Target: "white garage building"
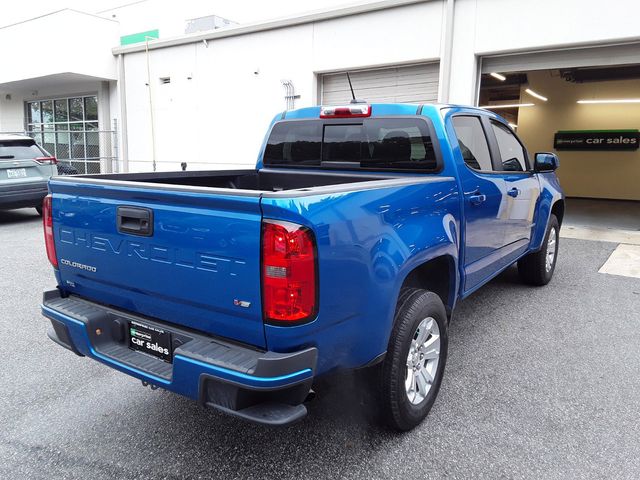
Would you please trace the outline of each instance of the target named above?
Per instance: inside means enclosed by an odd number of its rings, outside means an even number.
[[[100,171],[176,170],[186,161],[189,169],[229,168],[253,165],[270,118],[287,108],[346,102],[351,97],[344,72],[349,71],[358,97],[371,102],[446,102],[478,105],[486,76],[491,73],[520,78],[512,104],[530,103],[523,92],[542,76],[526,72],[548,72],[549,77],[568,69],[640,66],[640,3],[635,0],[620,0],[605,7],[601,2],[578,0],[381,0],[270,21],[241,25],[119,46],[112,20],[66,11],[47,17],[59,24],[61,14],[69,24],[86,21],[99,31],[90,62],[76,58],[62,69],[48,65],[48,71],[33,72],[17,59],[13,73],[0,72],[0,131],[41,129],[43,143],[50,142],[57,125],[48,125],[43,114],[62,97],[71,110],[71,98],[96,97],[97,120],[81,118],[83,132],[98,122],[100,130],[113,131],[114,145],[101,146]],[[640,150],[624,152],[584,152],[591,162],[570,161],[559,173],[569,184],[578,170],[580,179],[573,192],[575,196],[640,199]],[[598,111],[584,109],[558,122],[557,130],[614,129],[627,130],[640,129],[640,103],[628,102],[608,109],[607,120],[600,123]],[[589,178],[599,172],[584,172],[584,168],[601,165],[606,156],[607,167],[624,171],[622,189],[615,182],[591,188]],[[636,76],[603,78],[601,82],[622,81],[623,100],[639,99],[640,70]],[[617,99],[616,88],[605,89],[596,81],[581,90],[592,99]],[[544,138],[535,138],[535,149],[553,150],[553,132],[544,131]],[[0,29],[0,51],[6,46],[18,25]],[[523,131],[533,116],[520,115],[523,125],[518,131],[529,143],[532,131]],[[31,119],[34,101],[42,112],[39,124]],[[510,103],[502,97],[494,101],[488,96],[493,107]],[[93,139],[85,132],[85,153]],[[514,118],[525,108],[515,107]],[[551,105],[552,92],[544,92]],[[32,22],[47,22],[46,16]]]

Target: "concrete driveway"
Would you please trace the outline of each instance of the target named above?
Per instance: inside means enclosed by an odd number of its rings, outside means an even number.
[[[287,428],[273,429],[249,424],[200,407],[190,401],[164,391],[142,388],[139,381],[60,348],[46,337],[47,322],[38,311],[41,291],[54,285],[54,278],[45,256],[40,221],[33,209],[0,213],[0,312],[0,477],[37,479],[170,478],[327,478],[640,478],[640,279],[597,273],[617,244],[562,238],[556,275],[549,286],[535,289],[521,284],[513,267],[458,306],[450,333],[450,355],[441,392],[427,421],[413,432],[395,435],[368,423],[352,376],[340,376],[310,404],[310,414],[303,422]]]

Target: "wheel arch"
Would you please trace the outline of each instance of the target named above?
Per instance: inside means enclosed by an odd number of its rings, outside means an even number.
[[[565,211],[565,203],[564,199],[560,199],[555,202],[554,202],[552,206],[551,213],[555,215],[558,220],[559,225],[562,226],[562,223]]]
[[[405,288],[421,288],[432,292],[439,296],[443,303],[447,313],[447,317],[450,319],[455,304],[457,279],[456,262],[454,257],[448,254],[444,254],[439,256],[432,258],[413,268],[405,277],[401,286],[401,290]]]

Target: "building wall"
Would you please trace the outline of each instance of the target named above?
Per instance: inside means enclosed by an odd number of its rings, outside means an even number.
[[[481,56],[539,50],[579,45],[592,45],[640,39],[637,20],[640,15],[640,3],[636,0],[619,0],[605,4],[601,2],[586,2],[582,0],[538,0],[534,2],[525,0],[455,0],[454,41],[451,64],[450,103],[474,104],[476,100],[478,67]],[[426,24],[432,23],[427,19]]]
[[[576,104],[579,99],[627,98],[638,97],[638,80],[575,84],[567,82],[560,77],[556,71],[528,72],[529,87],[538,92],[543,92],[549,102],[537,102],[535,107],[521,108],[518,117],[518,133],[531,153],[542,151],[553,151],[554,134],[559,130],[640,129],[640,107],[636,104]],[[557,173],[567,196],[617,199],[640,200],[640,150],[630,151],[589,152],[577,151],[559,151],[560,167]]]
[[[316,105],[318,92],[316,73],[331,71],[437,59],[440,53],[442,2],[430,2],[409,6],[291,27],[217,39],[205,44],[201,42],[149,51],[153,100],[156,158],[159,170],[176,170],[184,160],[190,169],[247,167],[255,165],[257,154],[267,127],[274,115],[285,108],[284,89],[280,83],[282,79],[292,80],[300,97],[296,102],[296,107]],[[138,52],[125,55],[125,74],[128,135],[129,171],[149,170],[152,156],[149,99],[146,84],[146,53]],[[160,84],[160,77],[171,77],[170,84]],[[430,18],[438,19],[428,28],[423,27]]]
[[[63,10],[13,25],[0,28],[0,56],[4,65],[0,70],[0,91],[3,83],[19,81],[61,73],[70,72],[113,80],[116,79],[115,61],[110,51],[112,47],[118,44],[118,26],[117,22],[73,10]]]
[[[103,128],[116,120],[121,128],[119,151],[126,161],[119,169],[150,170],[154,144],[159,169],[176,169],[184,161],[192,168],[225,168],[253,165],[267,126],[274,114],[285,109],[283,79],[292,80],[300,97],[295,107],[311,106],[318,102],[318,73],[427,61],[450,62],[450,69],[441,69],[450,94],[442,100],[454,103],[475,104],[478,84],[478,68],[482,56],[635,40],[640,42],[640,32],[636,27],[640,4],[637,0],[619,0],[609,8],[593,9],[580,0],[541,0],[535,3],[524,0],[455,0],[453,37],[450,60],[448,55],[445,0],[433,0],[349,16],[245,34],[150,50],[149,59],[151,83],[147,86],[147,57],[143,50],[123,54],[122,71],[118,76],[117,61],[118,23],[84,13],[66,10],[0,29],[0,54],[10,68],[0,70],[0,130],[21,130],[24,124],[23,102],[29,99],[101,91],[101,110],[110,114],[101,118]],[[85,86],[60,81],[67,71],[84,80]],[[155,142],[151,142],[150,87],[152,95]],[[57,32],[48,43],[32,32]],[[161,84],[160,77],[171,77],[171,83]],[[99,84],[118,78],[121,84]],[[14,47],[16,37],[20,39],[21,48]],[[58,81],[48,81],[50,76],[58,76]]]
[[[18,132],[24,130],[24,98],[23,94],[16,95],[15,93],[11,93],[4,91],[6,92],[0,92],[0,131],[5,132]]]
[[[330,20],[230,37],[154,50],[150,51],[151,87],[153,92],[156,159],[160,169],[176,169],[183,160],[192,168],[224,168],[253,165],[266,127],[273,115],[285,107],[280,79],[292,80],[300,97],[295,107],[317,104],[317,73],[439,59],[443,51],[445,1],[426,2]],[[484,55],[565,47],[571,45],[610,43],[640,37],[633,19],[640,13],[640,4],[634,0],[620,0],[613,9],[598,9],[597,16],[579,0],[529,2],[509,0],[455,0],[449,102],[475,104],[480,58]],[[131,170],[148,169],[152,156],[148,92],[146,85],[146,57],[143,51],[125,54],[126,104],[127,109],[129,166]],[[171,84],[160,85],[160,76],[171,76]]]

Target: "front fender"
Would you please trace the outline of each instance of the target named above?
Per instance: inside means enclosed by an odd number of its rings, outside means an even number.
[[[564,200],[564,195],[558,179],[554,172],[538,174],[541,192],[538,204],[537,218],[532,236],[530,247],[531,251],[539,251],[542,246],[551,212],[554,204],[560,200]]]

